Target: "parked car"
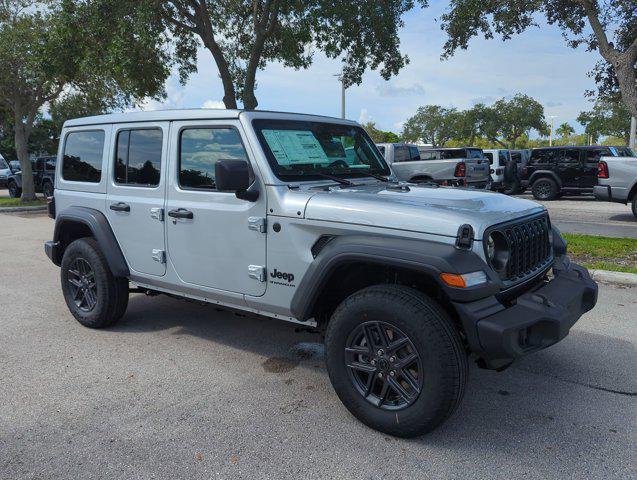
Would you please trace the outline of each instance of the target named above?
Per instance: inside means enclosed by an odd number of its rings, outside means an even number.
[[[484,188],[489,182],[488,164],[480,149],[418,147],[412,144],[396,143],[385,143],[377,145],[386,160],[391,166],[398,179],[413,183],[423,183],[432,182],[443,185],[462,186],[470,186],[480,188]]]
[[[533,202],[470,189],[443,189],[430,185],[409,185],[391,180],[391,170],[365,131],[356,122],[326,117],[261,111],[185,110],[115,114],[67,121],[63,127],[55,194],[48,208],[55,221],[53,239],[45,244],[46,255],[61,268],[61,290],[70,312],[82,324],[93,329],[113,325],[127,310],[130,282],[143,292],[189,298],[259,316],[283,320],[324,333],[327,371],[337,395],[354,416],[371,427],[396,436],[413,437],[427,432],[444,422],[459,405],[466,386],[470,351],[482,367],[501,370],[515,359],[560,341],[583,313],[595,307],[598,287],[584,268],[568,261],[565,241],[551,224],[546,208]],[[525,233],[524,242],[507,240]]]
[[[17,160],[13,160],[8,162],[9,164],[9,168],[11,169],[12,173],[16,173],[20,171],[21,171],[21,166],[19,161]]]
[[[530,159],[523,171],[521,178],[523,187],[530,187],[534,197],[539,200],[552,200],[564,193],[593,193],[593,187],[597,185],[598,163],[602,156],[618,156],[626,147],[589,146],[591,147],[554,147],[536,148],[532,150]]]
[[[3,156],[0,153],[0,188],[5,188],[7,185],[7,180],[9,176],[12,173],[9,167],[9,166]]]
[[[511,159],[510,151],[501,149],[483,149],[483,155],[488,159],[490,167],[489,171],[491,180],[491,189],[497,191],[505,191],[504,178],[504,174],[506,165]]]
[[[42,156],[31,162],[35,192],[44,194],[42,195],[47,198],[52,196],[54,191],[54,184],[56,161],[56,156]],[[22,193],[22,172],[18,171],[10,175],[7,182],[10,196],[14,198],[20,197]]]
[[[630,149],[622,149],[618,152],[623,155],[619,157],[602,157],[598,165],[598,185],[594,187],[594,195],[598,200],[622,203],[625,204],[631,204],[633,214],[637,219],[637,153]]]

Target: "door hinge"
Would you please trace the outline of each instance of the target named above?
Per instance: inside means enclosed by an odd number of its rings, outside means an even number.
[[[153,249],[152,252],[152,256],[153,260],[162,264],[166,263],[166,255],[164,250],[157,249]]]
[[[157,207],[155,208],[151,208],[150,211],[151,218],[156,219],[160,221],[164,221],[164,209],[162,208]]]
[[[266,227],[267,223],[266,222],[266,218],[262,217],[249,217],[248,219],[249,229],[263,233],[267,232]]]
[[[253,265],[249,265],[248,269],[249,271],[249,277],[257,280],[260,282],[265,282],[266,280],[266,268],[263,266]]]

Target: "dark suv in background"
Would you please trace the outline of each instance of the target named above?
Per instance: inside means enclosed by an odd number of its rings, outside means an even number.
[[[53,196],[56,161],[56,156],[44,156],[38,157],[32,162],[32,168],[35,191],[43,194],[44,197],[48,197]],[[10,196],[14,198],[20,197],[22,193],[22,171],[12,173],[8,178],[7,185]]]
[[[589,146],[591,147],[554,147],[536,148],[532,150],[529,161],[522,170],[521,177],[522,187],[531,188],[534,198],[538,200],[552,200],[564,193],[592,193],[593,189],[597,184],[598,164],[601,156],[624,156],[626,147]]]

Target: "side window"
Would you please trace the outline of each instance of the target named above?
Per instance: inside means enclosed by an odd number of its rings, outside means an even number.
[[[436,152],[428,150],[421,150],[419,151],[421,160],[432,160],[437,158],[437,156]]]
[[[580,150],[576,149],[566,149],[562,151],[562,155],[560,158],[560,162],[565,163],[575,163],[579,162],[580,156]]]
[[[204,189],[211,190],[215,189],[215,164],[217,160],[234,159],[249,161],[239,135],[235,129],[227,127],[223,128],[193,128],[182,129],[180,136],[179,183],[182,188],[193,189]]]
[[[502,165],[506,164],[509,160],[509,155],[508,151],[501,151],[503,150],[499,151],[499,163]]]
[[[555,163],[558,156],[559,150],[555,149],[542,149],[538,150],[533,150],[531,157],[531,163],[544,164],[550,164]]]
[[[410,155],[409,148],[405,146],[395,146],[394,149],[394,161],[397,162],[402,162],[409,161],[410,159]]]
[[[585,151],[586,157],[586,161],[591,162],[596,162],[600,160],[601,156],[610,156],[611,154],[610,149],[597,148],[595,149],[589,149]]]
[[[162,146],[162,129],[133,129],[119,131],[117,135],[115,166],[115,183],[123,185],[156,187],[160,181]]]
[[[416,147],[409,147],[410,155],[410,160],[413,161],[417,161],[421,160],[420,154],[418,148]]]
[[[489,152],[484,152],[484,156],[488,159],[490,164],[493,165],[494,158],[493,157],[493,153]]]
[[[45,169],[48,171],[55,171],[56,163],[56,158],[54,157],[50,157],[52,158],[47,159],[45,163]]]
[[[382,155],[383,155],[383,157],[385,156],[386,150],[385,146],[377,146],[377,147]]]
[[[99,183],[101,179],[101,173],[105,134],[101,131],[80,131],[72,132],[67,135],[64,149],[62,171],[62,179],[70,181],[77,181],[95,183]]]

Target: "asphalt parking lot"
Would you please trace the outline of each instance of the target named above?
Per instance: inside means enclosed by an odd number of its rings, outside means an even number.
[[[69,314],[59,290],[59,271],[45,257],[41,243],[51,235],[53,222],[44,215],[0,215],[0,273],[2,292],[0,303],[0,479],[102,478],[121,479],[173,478],[346,478],[350,479],[477,478],[628,478],[634,475],[637,428],[636,324],[637,290],[601,285],[599,306],[583,318],[563,342],[523,360],[502,374],[472,368],[466,397],[457,414],[438,431],[416,440],[400,440],[370,430],[350,416],[331,389],[316,336],[298,332],[283,322],[240,317],[208,307],[164,297],[133,296],[124,321],[109,330],[95,331],[81,327]]]
[[[626,238],[637,238],[637,219],[633,216],[631,206],[622,204],[597,201],[592,195],[580,195],[576,196],[567,196],[551,201],[537,202],[546,206],[549,211],[552,222],[563,232]],[[525,194],[518,197],[536,201],[531,194]]]

